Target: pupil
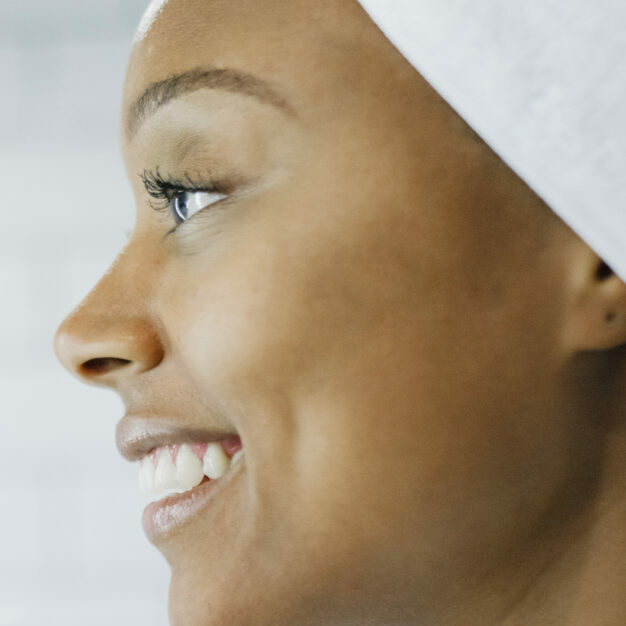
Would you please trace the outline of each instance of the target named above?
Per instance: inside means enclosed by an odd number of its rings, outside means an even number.
[[[186,196],[186,193],[179,193],[174,196],[174,204],[175,218],[180,221],[186,220],[188,215],[188,204]]]

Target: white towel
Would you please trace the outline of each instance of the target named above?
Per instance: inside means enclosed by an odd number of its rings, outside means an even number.
[[[361,4],[394,45],[511,168],[622,277],[626,280],[626,0],[425,0],[360,0]]]

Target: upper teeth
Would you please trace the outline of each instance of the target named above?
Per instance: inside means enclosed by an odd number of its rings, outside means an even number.
[[[237,451],[230,460],[219,443],[213,442],[208,445],[201,459],[187,443],[179,446],[161,448],[151,455],[145,455],[140,464],[139,481],[143,496],[160,498],[167,494],[184,492],[201,483],[205,475],[211,479],[218,479],[235,463],[241,458],[242,450]],[[175,464],[172,456],[178,450]]]
[[[217,443],[210,443],[208,446],[203,458],[203,466],[204,474],[211,479],[215,479],[220,478],[229,466],[230,462],[221,445]]]

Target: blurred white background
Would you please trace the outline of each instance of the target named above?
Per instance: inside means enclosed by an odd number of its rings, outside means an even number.
[[[0,390],[2,394],[2,433],[0,440],[0,625],[33,626],[105,626],[166,625],[168,570],[164,560],[145,538],[140,526],[141,502],[137,485],[137,469],[119,457],[114,444],[114,425],[123,413],[121,403],[113,393],[81,385],[60,369],[51,350],[55,327],[97,280],[122,247],[133,222],[133,205],[118,151],[118,116],[123,78],[133,32],[147,1],[139,0],[0,0],[0,172],[2,216],[0,230]]]

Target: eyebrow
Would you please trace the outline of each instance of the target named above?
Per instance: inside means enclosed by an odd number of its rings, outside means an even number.
[[[265,104],[270,104],[288,115],[293,116],[294,111],[285,98],[278,93],[268,82],[253,75],[236,71],[231,69],[211,68],[196,68],[186,72],[174,75],[150,84],[128,109],[126,125],[126,130],[130,139],[134,136],[143,122],[160,108],[172,100],[201,89],[219,89],[242,94],[253,97]]]

